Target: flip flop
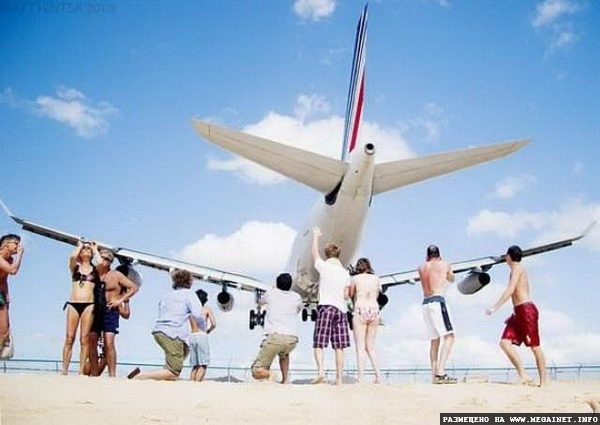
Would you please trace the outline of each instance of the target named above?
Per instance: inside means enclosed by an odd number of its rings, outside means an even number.
[[[445,375],[435,375],[435,384],[455,384],[458,382],[457,378],[449,376],[448,374],[443,374]]]
[[[132,379],[140,373],[141,371],[139,367],[137,367],[131,371],[127,376],[127,379]]]

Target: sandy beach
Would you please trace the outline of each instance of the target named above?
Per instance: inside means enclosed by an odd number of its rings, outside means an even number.
[[[329,384],[284,386],[272,383],[166,382],[130,381],[125,379],[93,378],[73,376],[2,374],[0,378],[1,425],[66,424],[182,424],[215,423],[240,424],[260,422],[294,424],[438,424],[440,412],[497,412],[501,413],[524,412],[549,412],[592,413],[590,408],[584,401],[588,399],[600,399],[600,381],[552,382],[544,388],[508,384],[468,383],[438,386],[427,384],[412,384],[390,385],[351,384],[338,387]]]

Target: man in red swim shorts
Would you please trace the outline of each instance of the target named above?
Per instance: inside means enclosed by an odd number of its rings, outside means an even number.
[[[539,386],[545,385],[546,379],[546,373],[545,358],[540,343],[538,324],[538,311],[535,305],[530,299],[527,272],[521,264],[522,252],[520,247],[514,245],[508,248],[505,260],[511,271],[508,286],[499,299],[492,307],[486,310],[486,314],[489,315],[496,311],[511,297],[515,312],[506,320],[506,326],[501,339],[500,346],[516,369],[522,383],[526,384],[531,382],[524,370],[519,356],[513,345],[518,345],[522,343],[531,348],[535,358],[539,376]]]

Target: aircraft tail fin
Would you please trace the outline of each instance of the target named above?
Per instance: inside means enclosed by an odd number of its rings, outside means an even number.
[[[351,74],[350,83],[348,93],[343,138],[343,144],[341,156],[342,161],[346,161],[347,155],[355,149],[362,113],[364,97],[365,79],[366,46],[367,34],[368,3],[366,4],[360,17],[357,26]]]
[[[193,119],[193,125],[200,135],[211,142],[227,150],[292,179],[324,193],[328,193],[335,188],[345,173],[347,166],[344,162],[291,146],[248,134]]]
[[[373,195],[421,181],[437,176],[503,157],[513,153],[527,144],[530,140],[519,140],[508,142],[444,153],[430,155],[385,163],[376,164],[374,174]]]

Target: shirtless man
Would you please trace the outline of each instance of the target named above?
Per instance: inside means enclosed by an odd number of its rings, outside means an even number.
[[[505,260],[511,271],[508,286],[495,304],[486,310],[486,314],[490,315],[499,309],[510,297],[515,311],[506,321],[506,326],[501,338],[500,346],[516,369],[522,383],[527,384],[531,383],[524,370],[519,356],[512,344],[519,346],[522,343],[531,348],[536,361],[541,387],[546,381],[546,373],[545,358],[541,347],[538,326],[538,311],[534,303],[530,301],[528,276],[526,271],[520,262],[522,258],[522,251],[520,247],[514,245],[508,248]]]
[[[10,336],[10,329],[9,310],[10,300],[9,296],[8,275],[16,275],[19,270],[22,260],[24,250],[20,243],[21,239],[18,235],[12,234],[8,234],[0,237],[0,352],[5,344],[8,345]]]
[[[104,352],[110,377],[116,377],[116,363],[117,357],[115,345],[115,337],[118,332],[120,311],[133,295],[138,291],[138,287],[122,273],[118,271],[109,269],[115,257],[112,252],[103,248],[99,253],[100,255],[100,261],[97,267],[101,280],[104,284],[104,290],[106,305],[104,306],[96,304],[94,314],[94,320],[90,334],[90,368],[92,376],[98,376],[99,372],[97,347],[100,336],[103,335]]]
[[[189,346],[190,356],[190,365],[192,369],[190,376],[190,380],[199,382],[203,380],[206,374],[207,368],[210,362],[210,352],[208,336],[216,327],[216,320],[213,311],[205,305],[208,299],[207,293],[201,289],[197,289],[196,294],[202,305],[202,320],[198,322],[192,318],[189,319],[191,328],[190,342]]]
[[[420,266],[418,270],[423,291],[424,298],[422,303],[424,319],[430,340],[430,360],[432,376],[432,382],[436,384],[445,384],[456,383],[457,379],[445,374],[445,366],[455,339],[453,327],[451,323],[450,316],[444,296],[447,286],[446,281],[454,282],[454,275],[449,263],[441,259],[438,246],[431,245],[427,248],[426,257],[426,262]],[[444,340],[440,351],[440,343],[442,336]]]

